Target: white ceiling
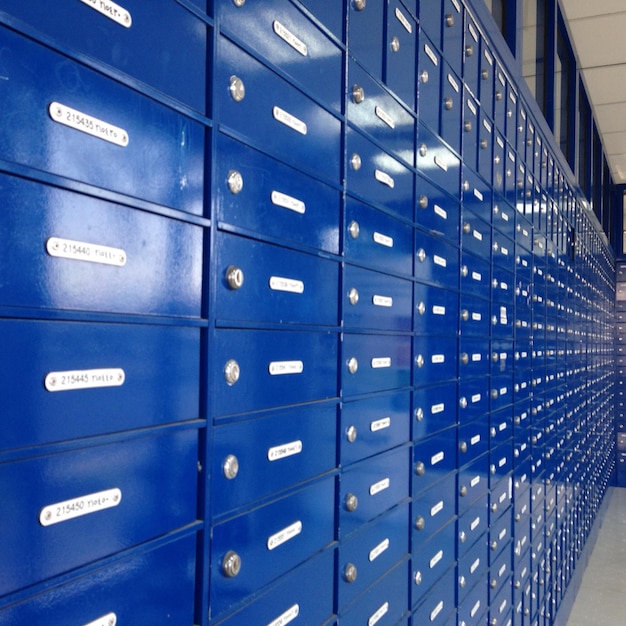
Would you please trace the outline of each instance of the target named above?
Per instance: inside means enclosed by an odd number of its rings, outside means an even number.
[[[594,111],[597,126],[600,132],[614,182],[618,184],[626,184],[626,0],[560,0],[567,21],[587,89],[587,93]]]

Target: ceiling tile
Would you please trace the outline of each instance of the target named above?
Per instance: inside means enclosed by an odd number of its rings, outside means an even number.
[[[613,132],[626,131],[626,103],[620,102],[615,104],[595,105],[596,122],[604,134]]]
[[[623,132],[603,134],[605,152],[609,155],[616,154],[614,155],[622,154],[626,154],[626,131]]]
[[[569,20],[586,17],[592,15],[598,15],[610,13],[617,13],[625,11],[626,7],[623,0],[561,0],[564,11]]]
[[[619,15],[598,17],[570,22],[570,30],[578,56],[580,67],[585,68],[619,64],[625,61],[626,45],[623,34],[626,30],[626,11]]]
[[[622,65],[582,70],[584,75],[589,97],[594,105],[605,104],[609,104],[626,101],[626,62]]]

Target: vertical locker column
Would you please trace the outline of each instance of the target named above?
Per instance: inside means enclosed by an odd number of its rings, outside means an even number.
[[[413,3],[379,1],[348,4],[345,158],[346,162],[346,184],[341,303],[342,332],[340,378],[342,400],[339,436],[340,486],[338,504],[339,539],[336,602],[339,624],[363,623],[394,624],[406,619],[408,604],[410,521],[411,336],[413,308],[413,243],[415,99],[414,77],[417,31]]]
[[[342,81],[345,56],[341,35],[325,27],[320,20],[342,24],[342,7],[297,6],[289,1],[233,3],[229,0],[215,3],[216,32],[215,118],[219,125],[214,144],[212,208],[217,226],[213,240],[208,395],[211,412],[209,510],[210,535],[208,577],[202,592],[207,599],[209,623],[285,623],[297,617],[307,623],[324,623],[334,616],[337,474],[338,369],[340,342],[340,244],[342,221]]]
[[[617,482],[618,486],[626,485],[626,433],[626,395],[626,272],[626,264],[618,261],[616,268],[615,310],[616,332],[615,358],[616,372],[616,409],[615,418],[617,454]]]
[[[7,120],[0,128],[4,149],[2,171],[3,233],[13,252],[1,262],[0,329],[4,341],[3,382],[7,402],[0,454],[0,484],[13,513],[1,521],[3,535],[0,622],[159,623],[169,620],[190,624],[194,619],[195,572],[199,525],[197,508],[199,439],[204,424],[200,399],[201,334],[205,322],[202,301],[204,240],[209,223],[204,214],[204,149],[210,134],[206,110],[206,54],[212,38],[210,25],[181,4],[162,0],[150,6],[130,0],[110,11],[112,3],[62,3],[52,10],[46,3],[5,3],[0,26]]]

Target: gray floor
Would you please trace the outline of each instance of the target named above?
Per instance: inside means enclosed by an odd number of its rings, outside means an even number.
[[[566,626],[623,626],[626,622],[626,488],[611,488],[605,497],[610,498],[603,523],[583,577],[582,582]]]

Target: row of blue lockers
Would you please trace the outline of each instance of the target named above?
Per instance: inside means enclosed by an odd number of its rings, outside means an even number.
[[[6,227],[15,255],[2,263],[1,308],[7,350],[22,357],[4,369],[8,397],[20,388],[3,435],[2,483],[15,507],[5,526],[0,623],[74,620],[78,623],[278,624],[551,624],[576,567],[612,470],[612,261],[585,217],[576,211],[574,192],[470,3],[356,0],[345,3],[235,0],[214,1],[159,0],[148,9],[137,1],[83,0],[54,7],[14,2],[0,12],[7,118],[0,130]]]
[[[626,264],[619,260],[616,264],[616,290],[615,311],[616,325],[616,351],[615,355],[616,361],[616,413],[615,417],[616,421],[617,473],[617,484],[622,487],[626,485],[626,372],[625,368],[626,362],[626,286],[624,282],[626,278]]]

